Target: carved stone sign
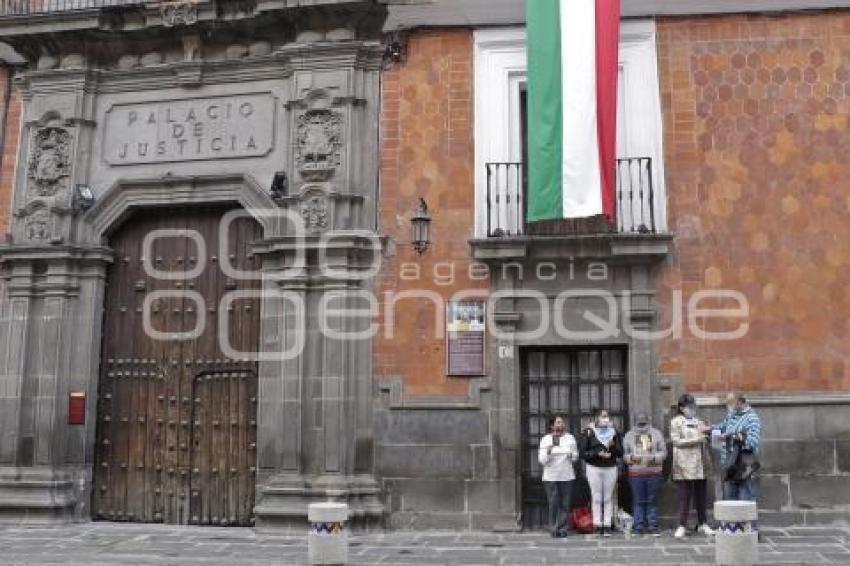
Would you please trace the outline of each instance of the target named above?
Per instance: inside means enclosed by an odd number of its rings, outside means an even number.
[[[104,160],[111,165],[121,165],[215,159],[256,157],[268,154],[274,146],[276,100],[270,93],[253,94],[187,99],[145,103],[115,104],[106,111],[103,141]]]

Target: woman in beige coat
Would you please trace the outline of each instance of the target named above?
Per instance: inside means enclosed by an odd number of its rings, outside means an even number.
[[[685,537],[691,499],[693,499],[698,521],[697,530],[708,536],[715,534],[707,524],[707,505],[706,494],[708,471],[707,434],[711,429],[696,416],[696,404],[693,396],[684,393],[678,400],[678,413],[672,420],[670,426],[671,441],[673,446],[672,479],[677,486],[678,496],[679,525],[673,536],[680,539]]]

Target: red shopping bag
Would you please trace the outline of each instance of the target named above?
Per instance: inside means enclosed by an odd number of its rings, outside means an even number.
[[[585,534],[591,534],[594,532],[593,517],[591,507],[578,507],[572,510],[572,521],[574,530],[578,533]]]

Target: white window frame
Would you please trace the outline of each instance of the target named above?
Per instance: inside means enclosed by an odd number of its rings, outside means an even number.
[[[518,162],[522,160],[521,133],[520,87],[527,81],[526,35],[524,26],[475,30],[474,36],[475,188],[475,237],[486,237],[486,195],[487,187],[486,162]],[[655,21],[649,20],[629,20],[621,22],[620,53],[620,69],[629,112],[620,112],[618,128],[626,137],[617,146],[626,148],[627,157],[652,157],[656,230],[667,231],[666,189],[664,180],[663,129],[657,62]]]

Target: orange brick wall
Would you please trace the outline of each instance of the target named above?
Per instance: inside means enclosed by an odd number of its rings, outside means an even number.
[[[691,389],[832,390],[850,387],[850,144],[850,11],[772,16],[732,16],[661,20],[658,27],[658,47],[665,130],[666,173],[671,230],[676,234],[675,253],[664,269],[659,290],[663,328],[670,321],[670,292],[680,288],[686,298],[698,289],[718,287],[738,289],[747,296],[751,310],[750,330],[744,339],[731,342],[707,342],[687,337],[660,345],[660,372],[682,373]]]
[[[474,195],[473,166],[472,32],[468,30],[431,30],[412,33],[407,44],[404,62],[395,65],[383,75],[380,229],[395,242],[395,249],[385,258],[377,286],[380,298],[383,291],[428,290],[447,300],[457,290],[487,286],[487,282],[470,280],[468,269],[470,256],[467,241],[473,234]],[[402,376],[406,392],[413,395],[457,395],[467,392],[467,379],[446,377],[444,339],[435,337],[435,308],[430,301],[415,302],[405,299],[396,303],[395,339],[386,339],[383,325],[375,343],[374,370],[376,377]],[[427,199],[432,215],[432,248],[421,257],[410,248],[410,222],[420,197]],[[411,273],[412,265],[418,265],[422,273],[416,281],[405,281],[400,273]],[[449,283],[451,269],[455,275]]]
[[[0,242],[9,228],[11,209],[11,203],[14,181],[14,172],[17,156],[21,114],[21,100],[18,91],[13,88],[9,102],[8,110],[4,108],[5,96],[12,73],[10,69],[0,66],[0,127],[4,128],[4,144],[2,150],[2,163],[0,163]],[[6,116],[6,123],[1,123],[4,115]]]

